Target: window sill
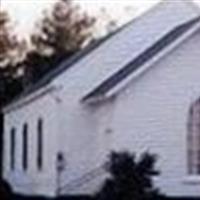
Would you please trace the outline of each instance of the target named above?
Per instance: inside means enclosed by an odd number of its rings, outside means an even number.
[[[185,184],[200,185],[200,175],[190,175],[192,176],[188,176],[184,178],[184,182]]]

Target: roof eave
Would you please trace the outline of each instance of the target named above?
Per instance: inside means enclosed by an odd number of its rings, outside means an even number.
[[[29,104],[38,99],[40,99],[40,98],[45,96],[46,95],[51,93],[56,90],[56,86],[55,86],[51,84],[44,87],[39,90],[38,90],[35,92],[25,97],[20,99],[21,100],[11,102],[11,103],[4,107],[2,110],[3,113],[6,114],[21,108],[22,107]]]

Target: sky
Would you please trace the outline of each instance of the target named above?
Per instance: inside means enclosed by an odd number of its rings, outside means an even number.
[[[75,0],[75,2],[81,5],[83,9],[90,13],[90,14],[98,17],[102,8],[106,9],[107,17],[111,19],[117,20],[121,25],[132,18],[141,14],[153,6],[161,0]],[[7,9],[14,23],[16,32],[21,33],[19,34],[26,37],[29,34],[34,30],[34,26],[37,20],[42,16],[42,12],[46,9],[50,9],[55,0],[0,0],[0,5],[3,9]],[[200,0],[195,0],[196,2],[200,4]]]
[[[124,23],[134,16],[138,15],[157,3],[160,0],[75,0],[76,3],[81,5],[82,8],[92,15],[99,17],[101,12],[102,8],[106,9],[107,17],[112,19],[116,19],[120,24]],[[22,36],[26,36],[32,31],[37,20],[41,17],[44,10],[46,9],[50,9],[55,0],[0,0],[1,7],[8,11],[14,23],[16,32],[19,32]]]

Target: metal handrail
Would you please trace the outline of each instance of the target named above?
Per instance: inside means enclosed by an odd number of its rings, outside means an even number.
[[[66,190],[66,189],[71,191],[89,182],[102,175],[106,173],[105,169],[105,165],[106,164],[102,165],[94,169],[89,172],[86,173],[81,177],[77,179],[73,180],[70,182],[60,187],[60,191],[59,191],[60,193],[65,190]]]

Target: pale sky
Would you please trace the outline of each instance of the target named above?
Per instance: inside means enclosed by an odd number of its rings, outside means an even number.
[[[75,2],[79,3],[83,8],[93,15],[99,16],[100,10],[102,8],[106,8],[109,18],[115,19],[119,21],[119,23],[123,23],[132,18],[139,15],[143,12],[151,7],[161,0],[75,0]],[[40,18],[43,10],[51,7],[55,0],[0,0],[1,7],[6,9],[9,13],[14,21],[15,25],[15,30],[21,34],[21,35],[26,36],[34,29],[34,25],[36,21]],[[196,0],[196,2],[200,4],[200,0]]]

